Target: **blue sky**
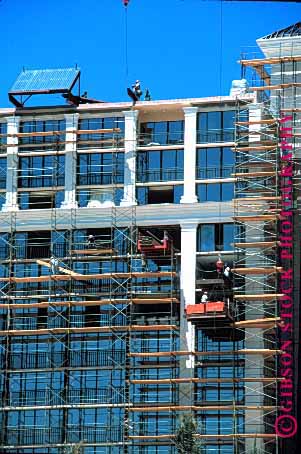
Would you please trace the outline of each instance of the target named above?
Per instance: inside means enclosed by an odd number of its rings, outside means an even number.
[[[126,86],[139,77],[144,87],[149,88],[154,99],[212,96],[223,94],[228,94],[232,79],[240,78],[240,68],[237,62],[242,51],[249,47],[253,52],[256,39],[278,29],[286,27],[300,20],[301,4],[289,4],[282,2],[231,2],[192,0],[130,0],[128,8],[128,78],[126,74],[125,55],[125,12],[121,0],[3,0],[0,4],[0,27],[2,39],[1,51],[2,55],[0,78],[0,107],[8,106],[7,92],[22,69],[51,68],[73,66],[77,63],[82,71],[82,91],[87,90],[90,97],[110,101],[127,100]]]

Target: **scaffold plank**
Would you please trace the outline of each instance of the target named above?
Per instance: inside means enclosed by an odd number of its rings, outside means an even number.
[[[278,436],[275,434],[267,434],[249,433],[245,434],[241,433],[237,433],[233,434],[194,434],[193,436],[200,439],[224,439],[241,438],[245,439],[246,438],[259,438],[274,439]],[[135,435],[129,436],[129,439],[135,440],[152,439],[171,439],[176,436],[173,434],[165,434],[163,435]]]
[[[77,273],[71,270],[68,270],[68,269],[61,266],[58,266],[57,269],[61,272],[68,275],[73,276],[79,276],[82,274],[78,273]],[[37,264],[51,268],[51,264],[48,262],[38,259],[36,261]]]
[[[33,335],[61,334],[68,333],[74,334],[78,333],[111,332],[138,331],[161,331],[178,330],[178,327],[175,325],[135,325],[121,326],[115,325],[117,326],[91,327],[73,327],[55,328],[49,329],[45,328],[30,330],[0,330],[0,336],[19,336],[24,335],[28,336]]]
[[[232,200],[236,203],[239,202],[246,202],[268,201],[281,200],[281,197],[279,196],[256,196],[252,197],[246,197],[236,198]]]
[[[275,221],[279,219],[280,219],[280,215],[274,214],[273,215],[269,214],[262,214],[264,215],[260,215],[252,216],[253,215],[247,216],[234,216],[233,219],[240,222],[247,222],[266,221]]]
[[[278,120],[276,119],[264,119],[260,120],[245,121],[241,121],[235,122],[236,125],[240,125],[244,126],[245,125],[253,125],[260,124],[258,125],[267,124],[273,124],[278,123]],[[249,131],[250,134],[252,134],[252,131]]]
[[[241,178],[250,178],[265,177],[276,176],[278,172],[274,171],[267,172],[263,171],[258,171],[260,172],[239,173],[235,173],[231,174],[232,177]]]
[[[131,300],[125,299],[92,300],[80,301],[46,301],[34,303],[0,303],[0,308],[7,309],[21,309],[38,307],[39,308],[45,308],[50,306],[57,307],[63,306],[61,307],[92,306],[110,305],[135,304],[159,304],[174,303],[178,304],[181,302],[176,298],[159,298],[145,299],[135,298]]]
[[[301,56],[285,56],[281,57],[271,57],[256,59],[244,59],[239,61],[239,65],[240,64],[244,66],[253,66],[253,67],[262,65],[263,66],[269,64],[276,64],[288,62],[296,62],[301,61]]]
[[[109,248],[107,249],[91,249],[73,250],[72,249],[71,254],[80,255],[96,255],[111,254],[115,252],[113,249],[109,249]]]
[[[236,151],[261,151],[272,150],[276,148],[277,148],[278,144],[270,145],[255,145],[255,144],[251,146],[236,147],[231,150]]]
[[[272,405],[160,405],[156,406],[153,405],[149,406],[134,406],[130,407],[130,412],[153,412],[176,411],[223,411],[242,411],[256,411],[260,410],[271,411],[275,411],[279,407]]]
[[[144,272],[122,273],[113,273],[93,274],[85,275],[81,274],[69,275],[57,275],[59,274],[52,275],[38,276],[16,277],[6,277],[0,278],[0,282],[13,282],[17,283],[36,282],[46,282],[51,280],[60,281],[67,281],[72,279],[81,281],[92,280],[112,279],[113,278],[117,279],[136,278],[151,278],[156,277],[160,278],[165,277],[169,277],[171,278],[176,276],[176,272],[161,271],[163,272]]]
[[[129,356],[134,357],[155,357],[160,356],[164,357],[175,356],[188,356],[192,355],[199,356],[211,356],[230,355],[228,356],[237,355],[256,355],[260,354],[269,356],[283,353],[283,351],[278,349],[240,349],[242,350],[220,351],[204,351],[200,352],[196,351],[197,352],[191,351],[181,351],[159,352],[137,352],[133,353],[133,352],[129,353]]]
[[[264,242],[252,242],[238,243],[234,243],[234,246],[238,248],[270,248],[275,247],[280,243],[277,241],[266,242],[262,241]]]
[[[268,267],[264,268],[258,267],[234,268],[233,267],[231,271],[237,274],[246,275],[260,275],[277,273],[281,273],[284,269],[281,267],[274,266],[272,267]]]
[[[273,383],[276,381],[281,381],[285,379],[282,377],[257,377],[223,378],[191,378],[181,378],[159,379],[138,379],[130,380],[130,383],[135,384],[143,384],[147,385],[154,384],[164,384],[168,383],[170,384],[193,383],[241,383],[239,382],[254,383],[258,382],[267,383]]]
[[[244,328],[245,327],[262,328],[266,328],[268,324],[269,325],[273,326],[272,327],[277,325],[277,321],[278,322],[282,321],[280,317],[274,317],[272,318],[255,319],[240,321],[236,322],[232,325],[235,327],[240,327]]]
[[[248,301],[255,300],[253,301],[257,300],[259,301],[262,300],[266,301],[283,298],[284,294],[273,293],[266,293],[264,294],[242,294],[244,295],[239,294],[235,294],[233,295],[234,299],[239,300],[250,300]]]
[[[251,87],[252,90],[257,91],[274,90],[279,89],[283,89],[293,87],[301,87],[301,83],[293,82],[289,83],[284,83],[273,85],[261,86],[255,87]]]

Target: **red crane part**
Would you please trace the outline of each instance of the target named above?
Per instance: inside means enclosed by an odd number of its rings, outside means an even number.
[[[126,8],[128,5],[130,0],[123,0],[123,4]]]

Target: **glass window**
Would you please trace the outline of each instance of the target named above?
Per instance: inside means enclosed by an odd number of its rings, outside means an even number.
[[[154,151],[144,151],[138,153],[137,166],[137,182],[162,181],[170,181],[183,179],[184,168],[183,159],[183,150],[158,150]]]
[[[212,183],[214,184],[207,184],[207,201],[220,201],[220,184]]]
[[[87,185],[110,184],[112,183],[112,175],[114,175],[114,183],[123,183],[124,175],[124,153],[117,153],[114,156],[114,165],[112,165],[112,153],[94,153],[92,154],[79,154],[77,160],[77,185]]]
[[[19,152],[39,151],[63,150],[65,146],[64,142],[65,120],[41,120],[37,121],[26,121],[20,123],[20,133],[35,133],[54,132],[50,135],[44,135],[24,136],[19,137]]]
[[[184,186],[185,185],[178,185],[174,186],[174,203],[179,204],[182,196],[183,196]]]
[[[7,159],[5,158],[0,158],[0,189],[5,189],[6,187],[6,182],[7,164]]]
[[[233,199],[234,195],[234,184],[232,183],[224,183],[220,186],[222,186],[222,201],[229,201]]]
[[[204,224],[199,226],[198,233],[198,251],[205,252],[214,251],[215,249],[215,224]]]
[[[197,250],[202,252],[215,251],[228,251],[233,250],[234,234],[234,224],[214,223],[216,224],[203,224],[199,225],[198,231],[198,235]]]
[[[54,186],[64,186],[65,182],[65,156],[59,155],[61,156],[45,155],[47,156],[21,157],[19,160],[19,170],[18,187],[23,188],[45,187]]]
[[[219,111],[199,112],[197,118],[197,139],[198,143],[209,143],[230,141],[234,141],[234,131],[235,111]]]
[[[114,147],[123,146],[124,128],[124,117],[111,117],[99,118],[95,117],[97,118],[81,119],[80,118],[78,126],[79,131],[91,131],[91,133],[87,132],[78,135],[78,149],[103,148],[110,148]],[[120,132],[110,132],[106,133],[97,131],[97,130],[108,129],[114,129],[112,128],[120,129]]]
[[[197,149],[196,176],[197,179],[208,179],[227,178],[231,177],[231,173],[233,172],[233,166],[234,162],[233,157],[233,153],[230,147],[215,147],[213,148],[207,148]]]
[[[177,121],[153,122],[141,123],[140,127],[140,131],[139,146],[148,146],[156,144],[161,145],[166,145],[183,144],[184,138],[184,120],[179,120]]]
[[[231,250],[233,249],[234,235],[234,224],[223,224],[223,249],[226,250]]]
[[[216,201],[229,201],[233,199],[234,193],[234,187],[233,183],[210,183],[206,184],[197,184],[196,186],[199,202]]]
[[[64,199],[64,191],[49,192],[45,191],[37,192],[21,192],[18,194],[19,200],[19,205],[20,209],[44,209],[59,208]]]

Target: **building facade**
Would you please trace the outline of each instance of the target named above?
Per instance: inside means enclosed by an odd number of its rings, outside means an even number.
[[[287,293],[280,291],[281,273],[289,270],[290,263],[280,260],[278,231],[281,220],[281,178],[283,150],[279,145],[279,112],[288,109],[286,92],[275,98],[267,96],[266,73],[261,69],[261,85],[230,96],[130,103],[88,103],[77,106],[0,109],[1,150],[0,275],[1,373],[0,390],[2,394],[0,451],[9,454],[114,453],[177,453],[179,448],[177,434],[183,415],[188,414],[196,424],[194,436],[201,452],[226,454],[288,452],[275,429],[281,397],[281,328],[283,320],[279,303]],[[295,83],[296,69],[282,72],[286,84]],[[285,124],[297,138],[299,116]],[[246,57],[244,67],[264,68],[265,58],[253,65]],[[294,268],[299,267],[297,253]]]

